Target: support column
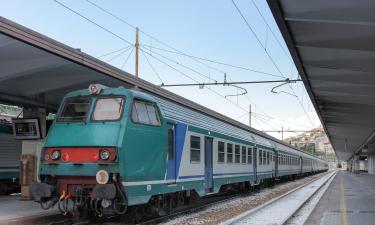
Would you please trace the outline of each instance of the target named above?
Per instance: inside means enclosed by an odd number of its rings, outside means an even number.
[[[369,174],[373,174],[374,176],[375,172],[375,164],[374,166],[375,160],[375,155],[373,154],[369,154],[368,157],[368,172]]]

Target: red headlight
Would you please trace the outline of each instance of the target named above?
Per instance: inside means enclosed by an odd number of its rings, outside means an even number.
[[[66,162],[69,161],[69,155],[66,153],[65,152],[62,156],[62,160]]]
[[[92,161],[96,162],[97,160],[98,162],[99,156],[97,154],[93,154],[92,157]]]

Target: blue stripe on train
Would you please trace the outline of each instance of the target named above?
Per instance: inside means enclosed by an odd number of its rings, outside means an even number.
[[[175,125],[175,165],[173,165],[174,162],[168,161],[167,170],[167,174],[166,179],[169,180],[174,179],[178,176],[180,168],[181,161],[184,144],[187,128],[187,124],[178,123]]]

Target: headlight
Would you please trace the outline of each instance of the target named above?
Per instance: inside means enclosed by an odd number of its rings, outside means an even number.
[[[51,159],[54,160],[58,160],[59,159],[61,155],[60,150],[54,150],[51,154]]]
[[[107,171],[103,170],[99,170],[101,171],[98,171],[96,175],[96,179],[97,183],[101,184],[105,184],[108,183],[109,179],[109,175]]]
[[[109,159],[110,155],[110,152],[109,151],[104,149],[105,150],[101,150],[100,153],[100,158],[101,160],[105,160]]]

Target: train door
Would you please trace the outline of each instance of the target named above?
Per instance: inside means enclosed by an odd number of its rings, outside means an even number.
[[[176,147],[175,140],[176,142],[175,135],[175,125],[173,124],[168,123],[168,141],[167,146],[168,150],[167,155],[168,159],[167,168],[167,179],[168,183],[176,183],[177,175],[176,156],[176,150],[175,145]]]
[[[253,149],[253,167],[254,179],[256,183],[257,181],[257,166],[258,156],[257,149],[255,146]]]
[[[300,160],[300,174],[304,173],[303,172],[303,160],[301,156],[299,162]]]
[[[212,189],[213,185],[213,143],[213,138],[209,137],[205,137],[205,186],[206,190],[208,190]]]

